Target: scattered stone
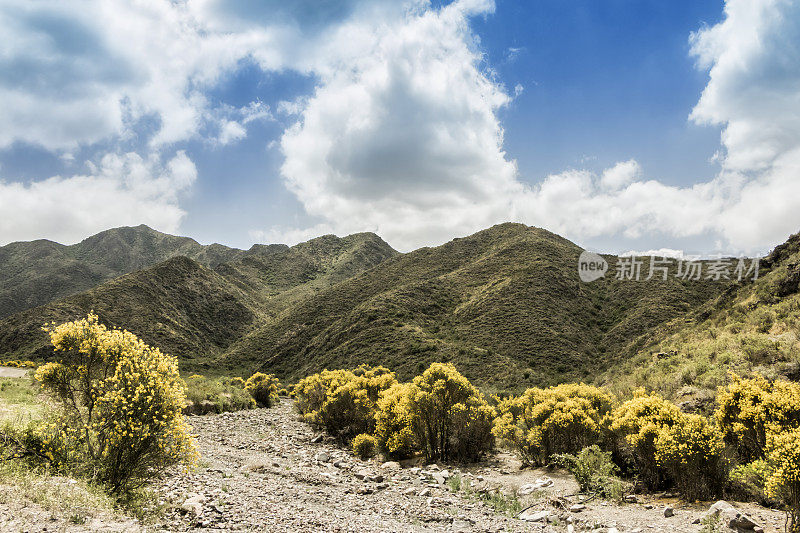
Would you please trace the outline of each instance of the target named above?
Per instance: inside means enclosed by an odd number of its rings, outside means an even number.
[[[571,506],[569,510],[574,513],[578,513],[584,511],[587,507],[583,504],[576,504]]]
[[[419,494],[420,497],[425,497],[430,496],[431,492],[430,488],[424,488]]]
[[[638,501],[636,496],[632,494],[624,496],[623,501],[625,501],[627,503],[637,503]]]
[[[735,507],[731,504],[723,500],[719,500],[711,506],[704,516],[713,518],[718,517],[723,524],[729,528],[735,530],[750,530],[754,531],[756,527],[761,527],[747,516],[742,513]]]
[[[321,452],[317,453],[315,457],[316,460],[320,462],[329,462],[331,458],[329,454],[327,452],[321,451]]]
[[[404,495],[412,495],[416,493],[416,488],[412,486],[405,489],[403,492]]]
[[[532,522],[538,522],[546,520],[548,516],[550,516],[551,512],[547,510],[540,511],[536,512],[532,512],[529,510],[525,510],[517,517],[521,520]]]
[[[315,444],[323,441],[324,436],[320,434],[314,437],[310,440],[310,442]]]
[[[400,470],[401,467],[399,463],[395,461],[387,461],[389,462],[384,462],[381,466],[382,469],[391,470]]]
[[[671,507],[666,507],[664,510],[664,517],[670,517],[674,516],[674,509]]]

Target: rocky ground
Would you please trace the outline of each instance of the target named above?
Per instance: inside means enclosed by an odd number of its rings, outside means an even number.
[[[154,483],[152,507],[163,510],[155,524],[146,525],[112,512],[99,510],[90,498],[82,505],[80,499],[61,497],[82,485],[66,478],[47,478],[46,490],[53,494],[42,498],[45,488],[32,482],[14,485],[0,484],[0,531],[125,531],[161,531],[390,532],[437,531],[542,532],[591,531],[598,533],[712,532],[700,523],[713,502],[688,504],[668,495],[638,495],[621,505],[581,495],[571,475],[562,471],[520,469],[520,463],[510,454],[499,453],[480,464],[467,467],[360,460],[299,420],[288,399],[274,408],[190,417],[202,456],[199,467],[190,471],[172,471]],[[783,532],[784,514],[751,504],[737,504],[735,509],[719,504],[722,522],[749,526],[741,531],[757,532],[752,523],[771,533]],[[66,507],[59,501],[74,502]]]
[[[360,460],[299,420],[286,399],[278,407],[190,418],[203,456],[201,467],[191,472],[175,472],[160,481],[157,488],[167,511],[155,529],[169,531],[217,530],[394,532],[399,531],[497,531],[698,532],[711,502],[687,504],[667,495],[639,496],[629,503],[619,505],[581,496],[573,479],[565,472],[524,469],[508,454],[498,454],[482,464],[461,468],[443,465],[402,464]],[[725,521],[739,511],[768,532],[783,531],[783,514],[750,504],[737,506],[738,510],[723,512]],[[520,508],[510,516],[498,513],[492,503],[502,506],[511,502],[516,493]],[[507,496],[491,497],[496,491]]]

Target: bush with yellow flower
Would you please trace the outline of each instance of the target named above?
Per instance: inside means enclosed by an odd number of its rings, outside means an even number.
[[[257,372],[247,379],[244,385],[244,389],[249,392],[258,405],[262,407],[271,407],[279,401],[278,395],[278,391],[280,384],[278,380],[274,375]]]
[[[194,442],[182,413],[186,398],[186,385],[179,376],[177,360],[146,344],[129,331],[105,328],[91,312],[87,318],[58,325],[46,326],[57,359],[38,368],[34,376],[61,407],[58,414],[59,440],[68,444],[74,457],[72,468],[84,471],[107,485],[112,492],[120,492],[136,486],[162,469],[178,463],[193,464],[198,456]]]
[[[520,396],[500,401],[497,408],[499,416],[495,421],[493,431],[494,435],[515,451],[523,463],[530,465],[542,465],[547,463],[554,454],[574,454],[587,447],[598,443],[602,435],[602,422],[605,415],[611,410],[612,397],[600,388],[582,384],[563,384],[545,389],[537,388],[528,389]]]
[[[362,433],[372,434],[375,430],[375,417],[381,393],[397,383],[394,373],[383,367],[369,367],[363,365],[354,370],[346,370],[324,371],[304,378],[294,388],[296,406],[307,422],[323,427],[331,434],[342,440],[347,441]]]

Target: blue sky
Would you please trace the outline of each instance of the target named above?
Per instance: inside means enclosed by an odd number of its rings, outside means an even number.
[[[45,237],[69,244],[108,227],[145,223],[164,231],[245,248],[256,242],[296,242],[322,234],[375,231],[400,250],[438,244],[507,220],[545,227],[589,248],[610,251],[680,249],[690,251],[765,252],[800,227],[800,51],[798,2],[790,0],[664,1],[594,0],[517,2],[481,0],[435,1],[350,0],[294,3],[208,0],[126,2],[86,0],[69,9],[57,2],[0,4],[0,30],[9,37],[0,44],[0,243]]]

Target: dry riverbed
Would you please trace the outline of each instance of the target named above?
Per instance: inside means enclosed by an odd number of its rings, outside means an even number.
[[[564,471],[522,470],[510,454],[500,453],[480,465],[459,468],[446,465],[399,464],[359,460],[299,420],[287,399],[275,408],[190,418],[198,438],[204,463],[194,472],[173,474],[160,481],[160,493],[169,509],[158,527],[168,531],[219,530],[398,532],[403,531],[568,531],[570,524],[575,531],[664,532],[698,532],[709,503],[687,504],[671,497],[637,496],[636,502],[619,505],[595,499],[585,501],[571,476]],[[523,516],[537,521],[522,520],[497,513],[486,496],[499,489],[504,494],[527,493],[518,496]],[[739,507],[768,532],[782,531],[784,514],[750,504]],[[455,475],[461,483],[449,480]]]
[[[94,506],[90,497],[83,509],[73,496],[69,505],[58,504],[61,491],[79,490],[82,483],[62,478],[43,478],[41,488],[30,481],[0,484],[0,531],[251,531],[300,532],[319,531],[364,532],[435,531],[544,532],[591,531],[595,533],[632,532],[700,532],[702,519],[711,502],[688,504],[667,496],[637,495],[634,503],[616,504],[581,496],[571,475],[563,471],[520,469],[520,464],[512,455],[500,452],[481,464],[470,466],[404,464],[361,461],[298,419],[290,401],[285,399],[275,408],[189,417],[202,455],[200,466],[189,472],[174,469],[153,484],[153,506],[165,510],[155,524],[140,525],[137,521]],[[735,504],[766,532],[783,531],[784,514],[754,505]],[[511,516],[497,512],[513,505],[516,493],[518,506]],[[497,492],[506,496],[489,497]]]

